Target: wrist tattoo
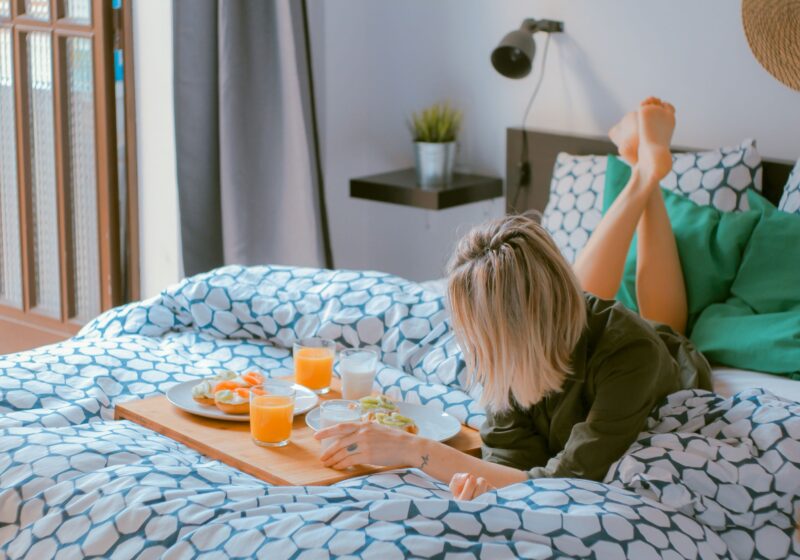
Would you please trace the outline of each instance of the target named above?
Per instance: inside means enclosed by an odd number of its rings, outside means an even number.
[[[347,450],[350,454],[351,453],[357,450],[358,446],[358,444],[354,443],[348,446],[347,445],[346,452]]]
[[[420,469],[424,469],[424,467],[428,464],[429,460],[429,454],[427,454],[420,457],[422,462],[421,461]]]

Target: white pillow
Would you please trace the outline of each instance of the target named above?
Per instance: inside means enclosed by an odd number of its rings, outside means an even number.
[[[761,158],[752,139],[747,139],[738,146],[724,147],[708,151],[673,154],[673,170],[662,181],[661,186],[678,194],[686,196],[699,205],[711,205],[723,211],[740,211],[750,209],[745,192],[752,188],[760,192],[762,188]],[[602,218],[603,198],[607,157],[599,155],[577,156],[562,152],[557,156],[550,187],[550,196],[543,215],[542,224],[551,235],[562,254],[572,264]]]
[[[783,194],[779,202],[778,209],[785,212],[790,213],[800,214],[800,160],[798,160],[794,167],[784,188]]]

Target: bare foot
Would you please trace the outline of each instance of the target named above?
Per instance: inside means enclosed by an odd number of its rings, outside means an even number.
[[[638,112],[633,111],[628,113],[616,124],[609,130],[609,137],[616,146],[621,157],[631,165],[635,165],[638,161],[639,135]]]
[[[669,148],[675,125],[675,109],[671,104],[664,102],[657,98],[651,97],[641,103],[638,113],[639,138],[638,155],[638,166],[642,174],[650,181],[657,183],[667,175],[672,167],[672,156]]]

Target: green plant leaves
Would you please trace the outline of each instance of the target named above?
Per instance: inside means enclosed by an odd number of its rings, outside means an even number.
[[[415,112],[411,116],[409,124],[415,142],[444,143],[455,141],[459,131],[462,119],[462,112],[451,107],[448,102],[435,104],[419,112]]]

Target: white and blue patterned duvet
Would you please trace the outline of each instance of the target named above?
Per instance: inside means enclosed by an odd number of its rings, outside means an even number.
[[[412,469],[355,479],[330,487],[273,487],[133,423],[112,421],[114,403],[161,393],[175,383],[199,378],[219,369],[259,368],[271,376],[291,372],[290,345],[297,338],[317,335],[336,339],[342,346],[375,346],[383,355],[378,384],[393,397],[438,406],[477,428],[484,417],[465,381],[464,370],[441,297],[405,280],[377,273],[265,267],[228,267],[186,280],[158,297],[104,313],[73,339],[57,345],[0,358],[0,558],[231,558],[420,557],[479,558],[548,557],[642,558],[800,558],[800,541],[793,537],[794,509],[800,502],[800,405],[755,389],[727,399],[700,390],[675,393],[654,413],[647,430],[608,474],[605,484],[571,479],[544,479],[511,486],[469,502],[455,502],[445,486]]]

